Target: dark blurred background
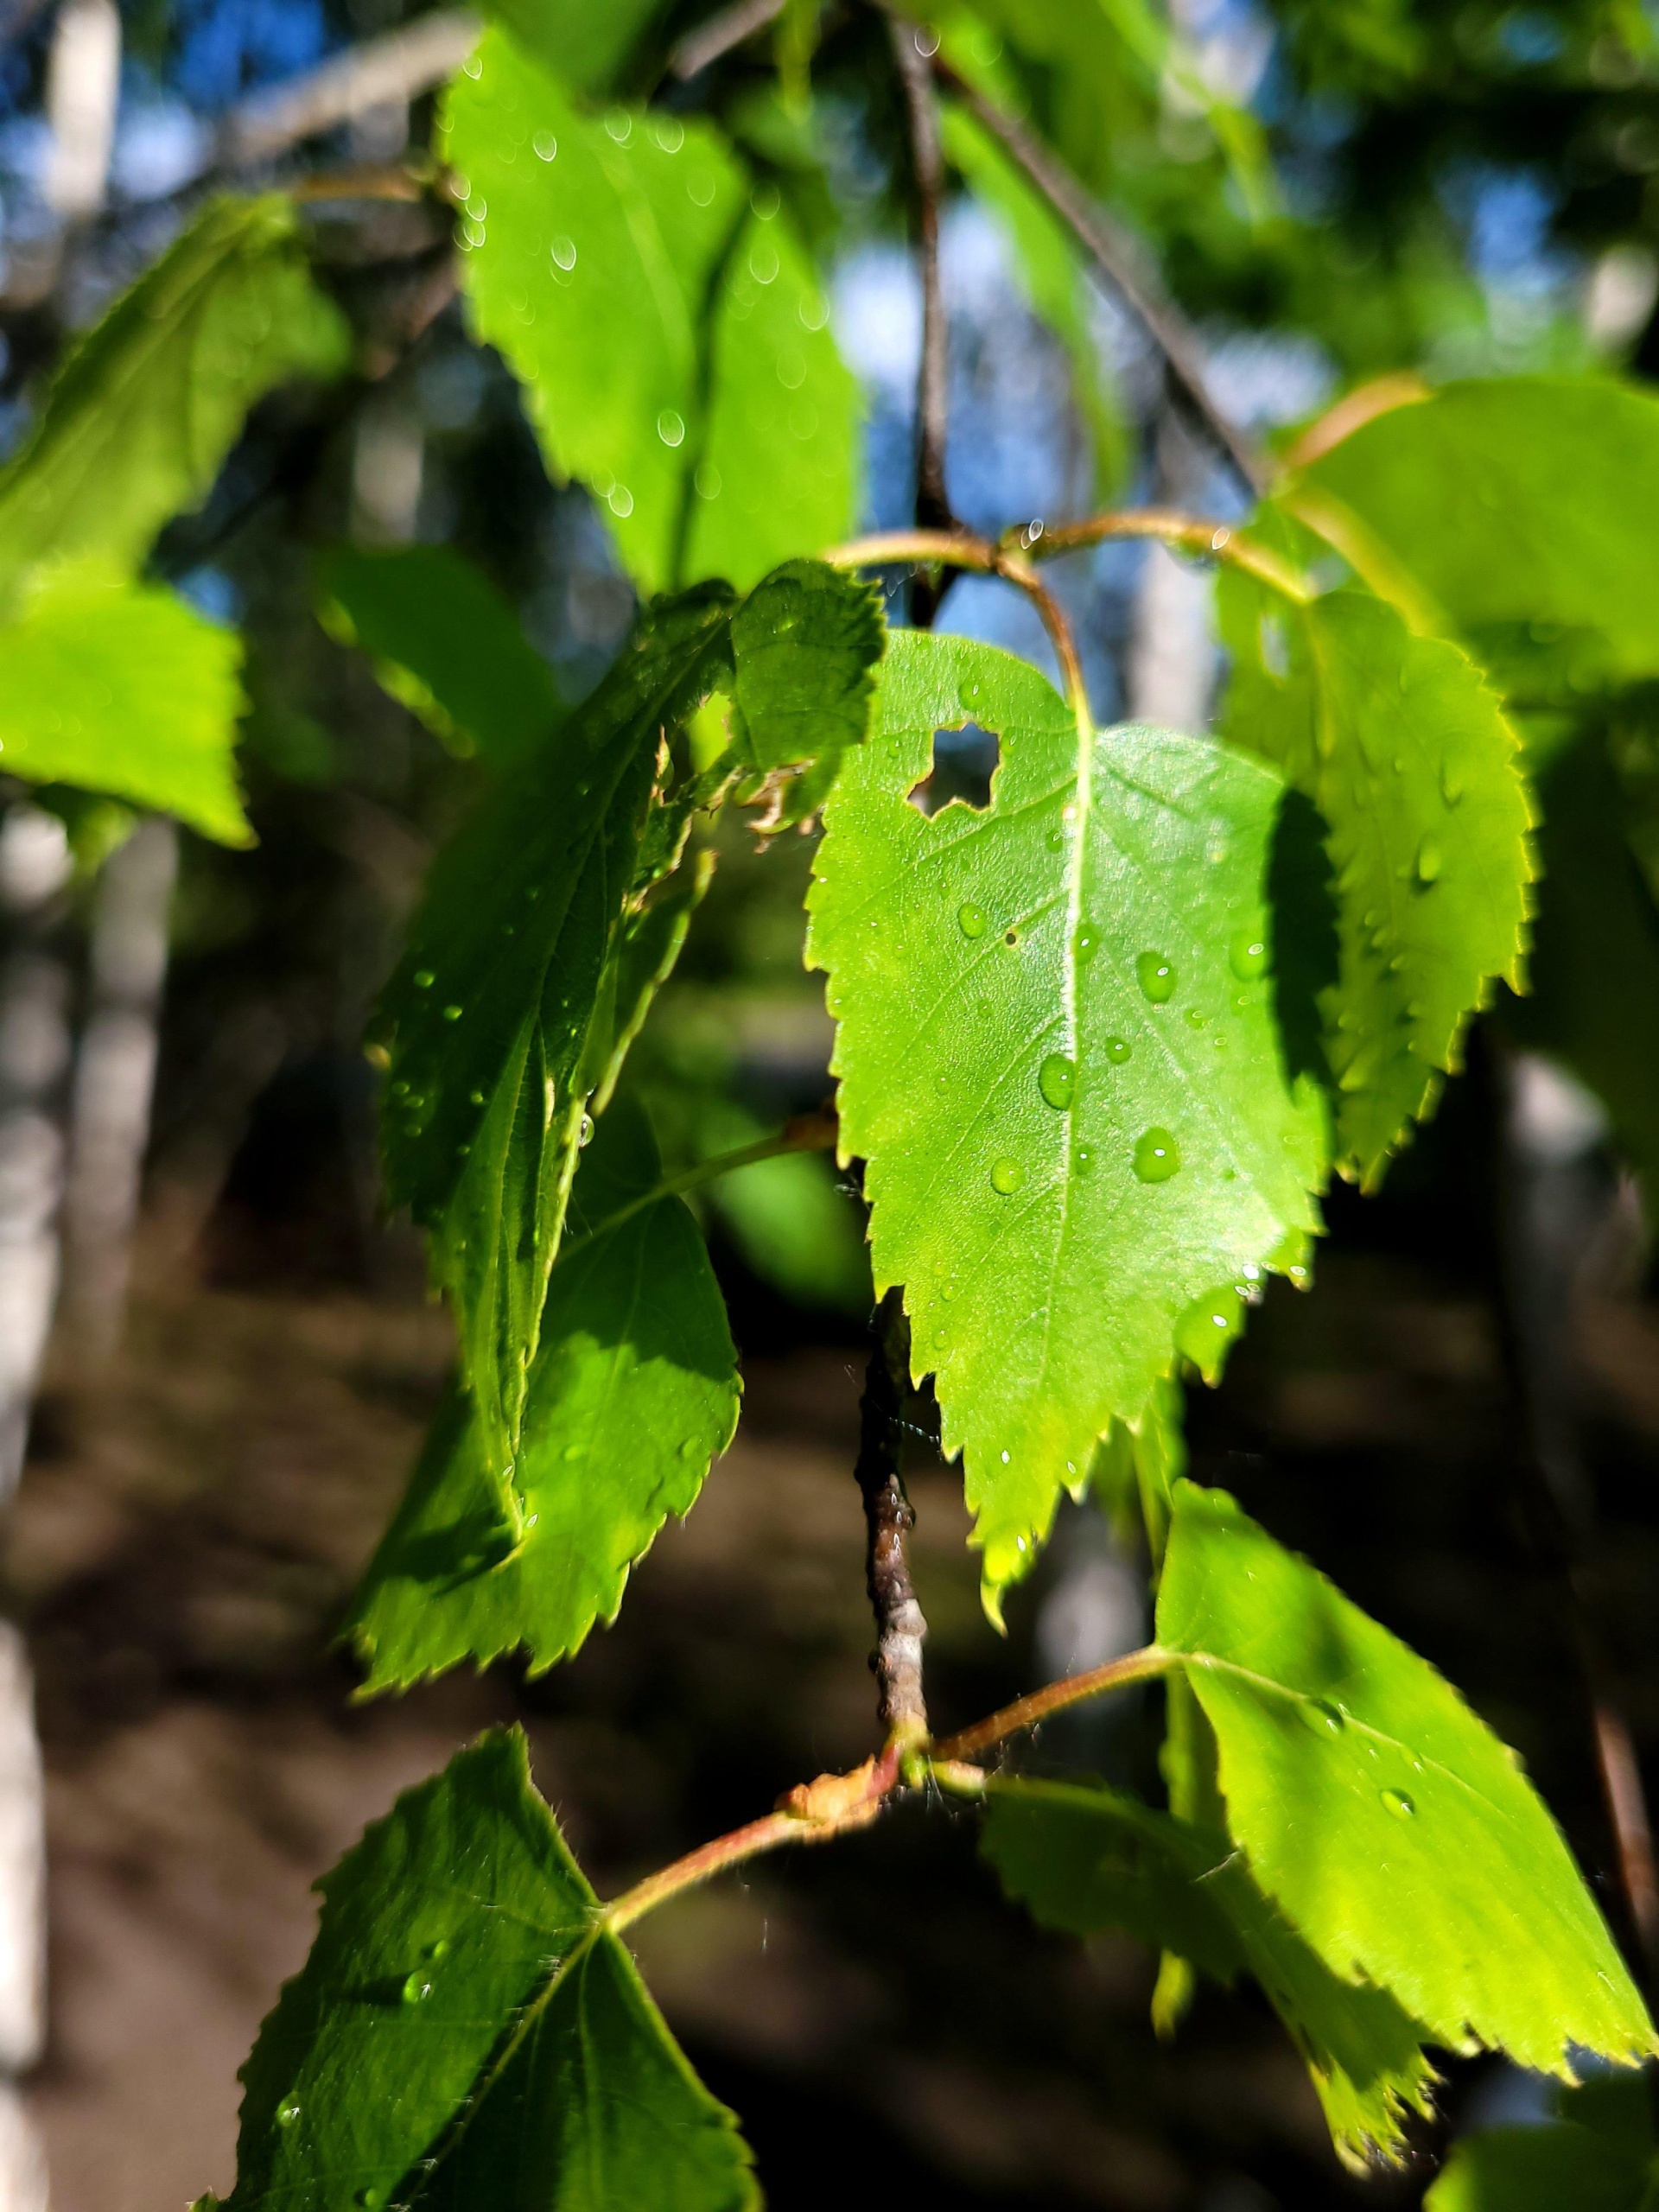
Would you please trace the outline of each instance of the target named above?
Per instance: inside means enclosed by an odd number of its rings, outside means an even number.
[[[100,988],[99,950],[166,918],[146,1002],[156,1049],[141,1205],[76,1237],[73,1203],[55,1326],[3,1540],[3,1591],[35,1670],[50,1866],[45,2052],[28,2089],[60,2212],[170,2212],[191,2194],[229,2185],[238,2093],[233,2071],[314,1924],[308,1885],[399,1789],[504,1716],[529,1729],[537,1776],[601,1892],[753,1814],[784,1788],[873,1745],[861,1511],[851,1471],[870,1283],[856,1186],[791,1157],[721,1186],[706,1214],[745,1363],[738,1443],[683,1526],[670,1526],[634,1577],[619,1622],[571,1665],[454,1677],[395,1703],[353,1704],[353,1671],[330,1639],[406,1474],[451,1358],[442,1313],[428,1300],[418,1240],[380,1217],[363,1024],[433,848],[461,817],[474,776],[349,645],[318,581],[318,557],[338,545],[452,544],[484,566],[577,700],[626,629],[632,594],[581,488],[547,480],[511,380],[467,336],[427,206],[321,205],[319,261],[359,340],[359,373],[262,406],[199,517],[174,526],[156,556],[202,608],[243,626],[250,641],[244,769],[261,842],[226,854],[187,837],[124,877],[104,857],[126,825],[15,786],[0,824],[0,1091],[27,1093],[35,1154],[0,1147],[0,1235],[58,1249],[51,1197],[79,1106]],[[1659,1769],[1659,1318],[1639,1193],[1609,1149],[1595,1101],[1548,1065],[1479,1036],[1437,1120],[1376,1197],[1333,1198],[1315,1289],[1274,1286],[1217,1392],[1192,1396],[1192,1459],[1448,1673],[1523,1753],[1623,1936],[1582,1672],[1531,1484],[1541,1403],[1564,1453],[1593,1618],[1640,1753]],[[952,1808],[908,1807],[849,1845],[768,1861],[652,1922],[639,1949],[651,1983],[710,2085],[741,2113],[777,2212],[862,2202],[1206,2212],[1419,2202],[1455,2129],[1542,2109],[1536,2083],[1490,2062],[1449,2067],[1443,2120],[1402,2175],[1357,2179],[1337,2166],[1299,2062],[1263,2003],[1204,1989],[1179,2039],[1160,2046],[1147,2020],[1154,1961],[1129,1944],[1039,1937],[998,1895]],[[1190,92],[1153,85],[1095,160],[1094,141],[1056,110],[1071,156],[1132,222],[1195,320],[1223,406],[1259,436],[1294,425],[1360,376],[1659,366],[1659,75],[1647,14],[1637,3],[1503,8],[1484,0],[1178,0],[1177,21],[1210,96],[1251,120],[1280,177],[1276,207],[1254,216]],[[67,333],[84,325],[175,232],[222,162],[228,118],[397,28],[397,0],[0,0],[0,438],[15,445]],[[671,1160],[690,1159],[776,1126],[828,1089],[821,986],[800,966],[810,840],[759,853],[735,827],[679,972],[635,1055]],[[778,156],[833,270],[836,328],[866,391],[866,520],[907,512],[919,300],[905,239],[891,98],[855,9],[826,11],[810,137]],[[1074,360],[1031,310],[1005,232],[964,190],[945,226],[951,319],[950,493],[966,521],[998,528],[1090,511],[1103,467]],[[1142,1564],[1092,1510],[1067,1509],[999,1639],[980,1610],[959,1486],[918,1411],[909,1470],[936,1718],[950,1724],[1144,1637]],[[1222,671],[1195,571],[1138,547],[1079,557],[1059,570],[1101,715],[1201,721]],[[1088,338],[1116,427],[1118,482],[1236,513],[1237,493],[1166,408],[1158,365],[1118,306],[1090,302]],[[54,171],[54,67],[115,26],[112,136],[90,202]],[[1059,1723],[1017,1755],[1156,1789],[1156,1692]],[[424,91],[283,150],[277,173],[396,157],[425,141]],[[971,580],[949,594],[939,625],[1043,658],[1024,603]],[[730,56],[710,97],[730,117],[776,97],[765,42]],[[29,1408],[32,1376],[0,1373],[0,1415]]]

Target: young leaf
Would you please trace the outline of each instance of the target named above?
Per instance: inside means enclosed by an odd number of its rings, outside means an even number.
[[[518,375],[550,470],[586,481],[601,500],[624,560],[644,590],[717,574],[746,586],[784,558],[808,552],[845,533],[852,504],[854,390],[827,328],[827,309],[785,214],[763,197],[752,207],[746,174],[711,124],[615,108],[601,120],[582,113],[554,78],[501,30],[490,31],[478,52],[478,76],[458,79],[448,96],[442,142],[469,187],[463,272],[474,327]]]
[[[1281,494],[1291,512],[1332,537],[1377,590],[1389,591],[1391,571],[1403,571],[1482,653],[1526,627],[1548,628],[1555,659],[1567,656],[1579,682],[1618,682],[1659,674],[1659,612],[1647,582],[1655,502],[1659,500],[1659,399],[1605,378],[1518,377],[1454,383],[1418,403],[1382,412],[1321,454]],[[1333,521],[1319,504],[1340,502]],[[1357,518],[1362,538],[1343,527]]]
[[[299,2204],[334,2212],[400,2204],[426,2211],[488,2204],[496,2212],[581,2212],[624,2205],[645,2212],[751,2212],[760,2200],[734,2117],[702,2088],[671,2037],[531,1782],[522,1733],[496,1732],[456,1756],[443,1774],[405,1794],[323,1881],[320,1930],[304,1969],[285,1986],[245,2065],[236,2186],[226,2212]]]
[[[1159,1643],[1185,1656],[1185,1673],[1216,1735],[1227,1827],[1260,1886],[1338,1975],[1388,1990],[1434,2041],[1454,2051],[1478,2044],[1505,2050],[1520,2063],[1572,2078],[1575,2050],[1633,2063],[1655,2050],[1654,2028],[1554,1821],[1510,1752],[1435,1670],[1341,1595],[1306,1562],[1281,1549],[1224,1493],[1179,1483],[1156,1611]]]
[[[1322,1180],[1322,1102],[1310,1080],[1292,1086],[1282,1068],[1262,948],[1268,853],[1283,787],[1263,766],[1210,741],[1134,727],[1085,735],[1040,674],[1007,654],[956,639],[899,632],[880,671],[873,736],[849,757],[830,804],[810,895],[810,962],[830,970],[843,1156],[867,1160],[876,1287],[905,1285],[917,1371],[935,1370],[947,1452],[963,1452],[988,1601],[1031,1563],[1063,1486],[1084,1483],[1097,1440],[1115,1419],[1136,1425],[1180,1348],[1205,1351],[1182,1323],[1238,1306],[1205,1294],[1296,1257],[1319,1223],[1311,1192]],[[999,735],[1001,756],[986,812],[955,802],[928,819],[906,798],[931,769],[934,734],[974,721]]]
[[[1434,2075],[1423,2052],[1424,2034],[1385,1991],[1339,1978],[1264,1897],[1226,1833],[1154,1810],[1104,1785],[999,1781],[991,1785],[982,1847],[1009,1894],[1025,1904],[1042,1925],[1083,1936],[1115,1927],[1189,1961],[1224,1985],[1248,1971],[1262,1984],[1307,2063],[1340,2153],[1358,2168],[1374,2153],[1397,2158],[1403,2152],[1402,2124],[1410,2111],[1427,2115]]]
[[[1594,2079],[1558,2095],[1559,2118],[1548,2124],[1485,2129],[1459,2141],[1424,2200],[1425,2212],[1648,2212],[1656,2179],[1649,2083],[1634,2072]]]
[[[31,435],[0,478],[0,578],[46,558],[92,554],[124,568],[139,564],[162,524],[206,497],[253,403],[289,378],[334,376],[345,367],[350,340],[341,316],[310,281],[294,203],[285,194],[213,200],[63,359]]]
[[[1221,592],[1224,625],[1235,669],[1227,711],[1228,736],[1274,760],[1323,815],[1338,896],[1338,976],[1321,995],[1325,1055],[1337,1084],[1338,1166],[1371,1189],[1412,1122],[1433,1110],[1445,1071],[1459,1066],[1462,1029],[1498,976],[1519,987],[1532,865],[1527,834],[1531,815],[1515,738],[1477,669],[1456,645],[1413,634],[1393,608],[1365,592],[1342,590],[1305,604],[1287,601],[1239,572],[1229,572]]]
[[[629,1569],[645,1553],[669,1514],[684,1515],[736,1426],[740,1391],[724,1306],[694,1219],[679,1197],[652,1197],[662,1173],[649,1123],[640,1109],[624,1101],[599,1122],[572,1189],[565,1249],[550,1276],[515,1474],[525,1515],[522,1541],[505,1553],[494,1530],[493,1502],[477,1420],[459,1395],[436,1427],[405,1500],[370,1567],[347,1631],[370,1668],[365,1692],[404,1688],[469,1657],[481,1666],[522,1646],[535,1673],[579,1649],[594,1621],[615,1617]]]
[[[0,766],[32,782],[66,782],[172,815],[220,843],[245,846],[253,842],[238,794],[232,753],[243,701],[240,683],[241,644],[235,633],[207,621],[171,591],[131,583],[102,563],[91,559],[42,568],[29,580],[14,620],[0,626]]]
[[[337,548],[319,559],[316,574],[326,621],[336,636],[369,654],[381,684],[420,717],[443,741],[463,752],[479,751],[495,766],[509,766],[546,741],[566,712],[549,665],[527,641],[514,613],[480,569],[449,547],[435,544],[377,552]]]
[[[874,588],[851,575],[810,560],[785,563],[758,585],[732,618],[734,702],[742,741],[753,766],[763,773],[819,760],[833,772],[848,746],[861,741],[868,728],[874,669],[887,638],[880,601]]]
[[[1034,312],[1049,326],[1065,349],[1071,366],[1074,401],[1093,444],[1096,497],[1105,501],[1120,490],[1128,470],[1130,448],[1123,413],[1090,318],[1090,293],[1085,263],[1071,232],[972,113],[957,103],[948,103],[943,111],[944,143],[948,157],[978,197],[998,218],[1013,247],[1019,279]]]

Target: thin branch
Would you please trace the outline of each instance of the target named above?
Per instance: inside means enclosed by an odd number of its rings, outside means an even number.
[[[1023,124],[987,99],[940,58],[931,65],[939,84],[962,101],[995,137],[1066,224],[1101,274],[1157,344],[1167,364],[1174,391],[1253,499],[1265,489],[1265,471],[1252,448],[1217,405],[1205,380],[1198,343],[1180,312],[1145,269],[1134,245],[1099,209],[1065,167]]]
[[[689,1192],[749,1165],[786,1154],[834,1149],[838,1124],[833,1114],[815,1113],[796,1116],[779,1132],[708,1159],[664,1178],[605,1217],[593,1230],[562,1243],[554,1266],[559,1265],[664,1198]]]
[[[878,1711],[888,1747],[914,1749],[927,1740],[928,1726],[923,1684],[922,1650],[927,1626],[910,1579],[905,1543],[915,1520],[902,1481],[902,1450],[908,1382],[909,1332],[899,1290],[889,1289],[877,1310],[874,1344],[861,1402],[861,1440],[855,1471],[867,1522],[867,1583],[878,1637],[871,1662],[878,1683]]]
[[[944,184],[944,166],[938,102],[931,67],[917,25],[897,16],[889,16],[887,26],[907,113],[916,196],[915,219],[923,296],[923,333],[918,381],[918,442],[915,521],[921,529],[949,527],[952,519],[946,493],[944,470],[948,397],[948,333],[939,270],[939,217]]]
[[[1227,524],[1171,509],[1155,508],[1110,511],[1074,524],[1051,526],[1035,522],[1020,531],[1005,533],[1002,543],[1024,548],[1032,562],[1046,560],[1110,540],[1149,538],[1196,556],[1212,557],[1249,573],[1289,598],[1304,602],[1313,595],[1306,581],[1290,562]]]
[[[482,32],[480,18],[467,10],[446,10],[429,14],[397,30],[365,41],[298,78],[250,98],[230,111],[220,128],[214,166],[233,169],[255,166],[273,159],[306,139],[355,120],[372,110],[412,99],[445,80],[466,60]]]
[[[1094,1669],[1052,1683],[1019,1700],[985,1719],[931,1745],[930,1758],[949,1764],[962,1761],[1077,1702],[1169,1673],[1180,1662],[1181,1655],[1152,1644]]]
[[[682,81],[688,81],[782,15],[785,0],[737,0],[680,40],[670,53],[669,70]]]

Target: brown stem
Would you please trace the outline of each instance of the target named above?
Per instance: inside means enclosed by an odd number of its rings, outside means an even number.
[[[723,9],[677,42],[670,54],[669,66],[672,74],[686,82],[776,19],[783,11],[785,0],[736,0],[734,4]]]
[[[923,1683],[922,1648],[927,1626],[910,1580],[906,1544],[915,1518],[901,1481],[903,1423],[909,1392],[909,1333],[899,1289],[889,1289],[877,1310],[873,1347],[861,1404],[861,1438],[855,1472],[863,1502],[867,1527],[867,1582],[876,1626],[876,1645],[870,1662],[878,1684],[878,1710],[887,1743],[907,1750],[926,1742],[928,1727]]]
[[[939,213],[944,182],[943,146],[933,75],[916,25],[895,16],[888,17],[890,38],[906,106],[916,196],[916,227],[923,296],[923,333],[918,386],[918,466],[915,520],[922,529],[947,528],[952,520],[945,489],[944,464],[948,400],[948,334],[939,274]]]
[[[1099,1667],[1050,1684],[1023,1697],[982,1720],[931,1745],[930,1758],[948,1766],[963,1760],[1077,1702],[1167,1673],[1179,1662],[1180,1656],[1153,1644]]]
[[[1022,123],[989,100],[941,59],[931,62],[937,81],[961,101],[996,139],[1071,230],[1104,279],[1151,335],[1166,359],[1173,390],[1253,499],[1265,488],[1265,474],[1251,447],[1218,407],[1205,382],[1197,342],[1181,315],[1148,272],[1136,267],[1137,254],[1063,165]]]

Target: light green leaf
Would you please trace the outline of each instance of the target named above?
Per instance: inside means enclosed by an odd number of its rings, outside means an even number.
[[[1287,1080],[1261,950],[1269,846],[1283,789],[1268,769],[1212,741],[1132,727],[1080,737],[1070,711],[1035,670],[994,648],[936,636],[900,632],[890,642],[869,741],[849,754],[829,805],[810,897],[810,962],[830,969],[843,1156],[866,1159],[876,1289],[905,1285],[917,1372],[935,1371],[947,1452],[963,1452],[988,1598],[1031,1564],[1064,1484],[1078,1488],[1112,1420],[1136,1424],[1220,1285],[1230,1316],[1248,1269],[1300,1262],[1319,1216],[1309,1193],[1322,1180],[1323,1103],[1313,1082]],[[1001,756],[988,812],[953,803],[929,820],[906,798],[931,769],[934,732],[972,721],[999,735]]]
[[[124,568],[140,563],[162,525],[207,496],[251,404],[291,377],[333,377],[346,366],[350,340],[341,315],[311,283],[294,203],[283,194],[249,200],[216,199],[63,359],[31,435],[0,478],[0,578],[45,560],[91,553]]]
[[[610,93],[652,18],[661,14],[660,0],[607,0],[604,7],[595,7],[590,0],[485,0],[484,15],[507,26],[526,52],[576,92],[598,99]]]
[[[1605,1104],[1624,1152],[1643,1173],[1650,1194],[1659,1194],[1659,911],[1625,835],[1629,803],[1608,760],[1603,730],[1592,721],[1539,764],[1535,783],[1543,820],[1537,836],[1541,874],[1527,995],[1503,1007],[1503,1027],[1512,1040],[1563,1061]]]
[[[853,497],[853,388],[827,328],[827,308],[785,214],[764,198],[752,207],[746,171],[713,124],[620,108],[592,118],[504,32],[493,30],[479,49],[477,78],[459,78],[448,96],[442,143],[468,187],[463,276],[477,334],[499,347],[520,380],[550,469],[593,487],[629,569],[645,590],[718,573],[745,587],[785,558],[813,551],[847,531]]]
[[[997,1780],[990,1787],[983,1847],[1010,1895],[1024,1902],[1043,1925],[1084,1936],[1114,1927],[1186,1960],[1225,1985],[1249,1971],[1262,1984],[1306,2061],[1338,2149],[1347,2162],[1362,2169],[1374,2153],[1396,2158],[1403,2153],[1402,2123],[1411,2111],[1427,2115],[1434,2075],[1422,2050],[1423,2033],[1386,1992],[1338,1977],[1263,1896],[1230,1839],[1219,1829],[1159,1813],[1105,1786]]]
[[[438,1424],[402,1507],[370,1567],[346,1631],[369,1667],[365,1693],[403,1688],[468,1658],[480,1666],[522,1647],[534,1673],[578,1649],[594,1622],[615,1617],[628,1573],[670,1514],[684,1515],[736,1427],[740,1391],[724,1306],[695,1223],[682,1198],[658,1197],[607,1230],[606,1224],[658,1186],[662,1168],[642,1110],[624,1101],[599,1122],[572,1189],[564,1254],[551,1272],[515,1472],[525,1525],[516,1549],[502,1545],[478,1421],[459,1395]]]
[[[461,752],[480,751],[497,766],[515,761],[547,740],[565,713],[550,668],[527,642],[515,614],[480,569],[448,546],[413,546],[380,553],[336,548],[318,560],[317,578],[326,623],[342,642],[359,646],[373,661],[379,681],[443,741]]]
[[[1659,2173],[1655,2158],[1649,2082],[1631,2071],[1595,2079],[1559,2095],[1559,2119],[1550,2124],[1494,2128],[1472,2133],[1454,2145],[1444,2168],[1425,2197],[1425,2212],[1647,2212]]]
[[[1104,501],[1121,490],[1130,463],[1128,432],[1107,364],[1091,324],[1087,267],[1072,234],[969,110],[948,102],[943,111],[944,141],[947,156],[1003,226],[1014,251],[1019,279],[1033,309],[1061,340],[1071,362],[1074,400],[1093,444],[1096,496]]]
[[[1356,1607],[1305,1561],[1281,1548],[1223,1492],[1179,1484],[1156,1613],[1159,1644],[1185,1656],[1185,1673],[1216,1735],[1227,1827],[1262,1889],[1339,1977],[1385,1989],[1446,2049],[1501,2048],[1521,2063],[1572,2078],[1575,2050],[1633,2063],[1655,2049],[1655,2032],[1618,1952],[1551,1817],[1508,1751],[1435,1670]]]
[[[303,2206],[309,2212],[353,2212],[398,2203],[429,2209],[488,2204],[494,2212],[751,2212],[760,2200],[734,2119],[701,2087],[654,2007],[621,1943],[602,1928],[594,1898],[530,1780],[522,1733],[498,1731],[458,1755],[443,1774],[407,1793],[323,1881],[320,1930],[304,1969],[284,1987],[245,2067],[237,2183],[226,2212]]]
[[[64,782],[170,814],[219,842],[244,847],[254,842],[241,805],[232,755],[241,709],[241,643],[235,634],[207,621],[170,591],[132,583],[99,561],[86,560],[42,568],[30,580],[12,620],[0,626],[0,769],[36,783]]]
[[[1338,1166],[1370,1189],[1380,1181],[1391,1151],[1437,1101],[1444,1071],[1456,1070],[1468,1015],[1488,1000],[1496,977],[1519,986],[1533,866],[1527,836],[1531,814],[1515,737],[1473,663],[1454,645],[1412,634],[1396,611],[1368,593],[1344,589],[1304,604],[1281,597],[1242,572],[1230,571],[1221,588],[1222,621],[1235,668],[1225,720],[1229,736],[1275,762],[1323,815],[1338,902],[1338,976],[1320,997],[1325,1051],[1337,1088]]]
[[[1161,1558],[1173,1484],[1185,1468],[1183,1392],[1179,1382],[1171,1377],[1156,1382],[1139,1423],[1133,1427],[1116,1419],[1098,1446],[1091,1471],[1091,1489],[1122,1537],[1130,1541],[1137,1531],[1143,1531],[1154,1562]]]
[[[1659,501],[1659,402],[1649,392],[1601,378],[1522,377],[1452,383],[1421,401],[1378,414],[1291,480],[1281,496],[1292,512],[1325,530],[1379,591],[1389,589],[1389,569],[1404,570],[1483,657],[1516,665],[1517,683],[1565,677],[1572,688],[1659,675],[1659,611],[1648,582],[1656,501]],[[1348,544],[1347,519],[1357,518],[1363,536]],[[1325,514],[1319,503],[1335,499],[1347,513]]]

